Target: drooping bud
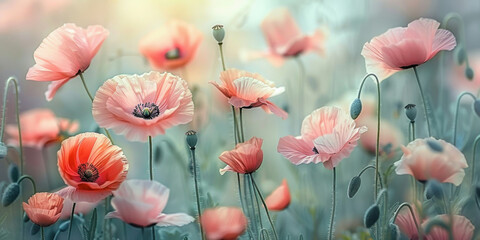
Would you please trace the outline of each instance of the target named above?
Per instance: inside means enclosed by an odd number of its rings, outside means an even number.
[[[416,105],[414,104],[407,104],[405,107],[405,113],[407,117],[412,123],[415,122],[416,117],[417,113]]]
[[[185,133],[186,135],[186,141],[190,149],[194,150],[196,146],[198,140],[196,132],[192,130],[190,130]]]
[[[426,142],[428,146],[429,146],[432,151],[437,152],[443,152],[443,147],[438,141],[430,139],[427,139]]]
[[[479,116],[480,118],[480,99],[476,99],[478,100],[475,100],[473,107],[474,107],[474,110],[478,117]]]
[[[360,99],[358,98],[356,98],[352,103],[350,108],[350,112],[351,118],[355,120],[360,114],[362,110],[362,103]]]
[[[34,223],[33,222],[30,233],[32,236],[38,233],[40,229],[40,226]]]
[[[433,197],[434,197],[437,199],[441,199],[443,196],[443,191],[441,183],[434,179],[432,179],[427,182],[425,190],[425,198],[429,200],[430,199]]]
[[[400,231],[397,225],[393,223],[390,223],[388,227],[388,232],[389,238],[387,239],[396,240],[400,239],[400,235],[399,233]]]
[[[465,76],[468,78],[466,79],[473,80],[474,76],[474,72],[472,68],[469,66],[467,66],[465,70]]]
[[[8,152],[8,149],[6,145],[2,142],[0,142],[0,159],[2,159],[6,157]]]
[[[349,198],[353,198],[358,191],[361,185],[361,178],[358,176],[354,176],[351,180],[348,186],[347,194]]]
[[[13,163],[12,162],[9,166],[8,171],[8,176],[11,182],[17,182],[17,181],[19,177],[19,170],[17,165]]]
[[[28,222],[30,220],[27,214],[26,213],[25,211],[23,215],[23,220],[24,222]]]
[[[373,205],[369,207],[365,213],[364,218],[364,224],[366,228],[370,228],[371,227],[378,221],[380,214],[380,209],[378,205],[377,204],[373,204]]]
[[[454,58],[455,58],[458,65],[462,65],[465,62],[466,58],[466,52],[462,44],[458,44],[454,51]]]
[[[14,183],[10,183],[5,190],[3,195],[2,198],[2,205],[5,207],[9,206],[12,203],[16,200],[19,195],[20,191],[20,187],[16,182]]]
[[[213,36],[215,39],[219,44],[224,42],[223,41],[225,36],[225,31],[223,27],[223,25],[216,25],[212,27],[212,30]]]

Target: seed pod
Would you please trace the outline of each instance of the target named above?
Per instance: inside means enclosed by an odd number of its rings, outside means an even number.
[[[225,35],[225,31],[223,27],[223,25],[216,25],[212,27],[212,32],[213,36],[218,43],[222,43],[224,39]]]
[[[186,135],[186,141],[191,150],[195,149],[198,139],[195,131],[191,130],[190,130],[185,133]]]
[[[415,122],[416,117],[417,113],[416,105],[414,104],[407,104],[405,107],[405,113],[407,117],[411,122]]]

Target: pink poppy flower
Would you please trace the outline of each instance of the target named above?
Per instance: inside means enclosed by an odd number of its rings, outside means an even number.
[[[123,135],[129,140],[134,141],[146,141],[149,136],[153,137],[160,134],[164,134],[167,129],[174,126],[191,122],[193,118],[194,108],[191,91],[188,89],[187,82],[179,77],[169,73],[161,73],[152,71],[141,75],[120,75],[108,80],[99,88],[94,99],[92,110],[93,117],[100,127],[105,128],[112,129],[115,133]]]
[[[68,193],[69,195],[70,191],[69,188],[63,188],[56,192],[55,193],[64,198],[62,212],[61,210],[60,219],[64,220],[69,219],[70,219],[73,205],[74,202],[70,199]],[[98,205],[101,200],[94,202],[75,202],[75,208],[74,210],[75,214],[86,214],[88,213],[94,208]]]
[[[234,207],[218,207],[216,208],[206,209],[203,213],[201,219],[200,219],[207,238],[209,240],[232,240],[236,239],[246,230],[247,226],[247,219],[243,213],[241,209]]]
[[[411,175],[416,179],[420,181],[425,181],[431,179],[435,179],[440,182],[449,182],[457,186],[461,183],[465,175],[464,168],[468,167],[465,157],[457,148],[443,140],[437,140],[431,137],[429,138],[421,139],[417,139],[409,143],[406,147],[402,146],[402,149],[404,153],[400,160],[394,163],[396,168],[395,170],[398,175],[407,174]]]
[[[466,217],[459,215],[453,215],[453,227],[452,225],[453,233],[453,240],[469,240],[473,239],[473,235],[474,233],[475,227]],[[432,228],[429,234],[425,236],[425,240],[449,240],[449,235],[447,231],[440,227],[436,226]],[[439,218],[445,222],[445,223],[449,223],[450,219],[449,215],[442,214],[444,215],[439,215],[434,218],[430,219],[430,221],[434,219]],[[426,226],[428,224],[428,220],[422,225]]]
[[[20,114],[20,121],[22,133],[22,143],[24,146],[35,147],[40,149],[44,147],[45,145],[56,142],[61,142],[67,135],[72,134],[78,130],[79,126],[78,121],[73,121],[63,118],[57,118],[50,109],[33,109]],[[10,124],[6,126],[5,130],[10,137],[7,143],[14,145],[18,145],[19,138],[18,129],[16,124]]]
[[[128,167],[127,159],[123,153],[121,148],[112,144],[108,138],[102,134],[92,133],[82,133],[64,140],[60,149],[57,154],[58,160],[58,167],[61,177],[68,186],[62,192],[66,198],[70,198],[74,202],[96,202],[110,195],[112,191],[116,190],[125,179],[127,175]]]
[[[166,70],[170,70],[182,67],[189,63],[195,55],[203,37],[200,31],[199,31],[191,25],[187,23],[179,21],[171,21],[164,26],[148,34],[140,41],[139,46],[140,51],[149,61],[153,68]]]
[[[169,195],[169,189],[158,182],[145,180],[125,180],[117,190],[113,192],[114,196],[111,201],[113,207],[116,211],[108,213],[105,217],[108,218],[117,218],[127,223],[137,227],[148,227],[153,225],[162,226],[181,226],[194,221],[194,218],[184,213],[168,214],[162,213],[167,203]]]
[[[82,28],[70,23],[58,28],[48,35],[37,49],[34,54],[36,64],[28,70],[26,80],[43,81],[51,81],[45,94],[48,101],[52,100],[58,89],[71,79],[84,72],[89,66],[91,61],[98,51],[109,32],[100,25],[90,26],[86,29]]]
[[[450,31],[438,28],[441,24],[431,19],[421,18],[408,24],[406,28],[399,27],[390,29],[383,34],[373,38],[369,43],[365,43],[361,53],[365,59],[367,72],[376,74],[380,81],[387,78],[396,72],[423,64],[435,56],[440,50],[452,50],[456,45],[456,39]]]
[[[268,100],[268,98],[281,94],[285,91],[284,87],[277,88],[271,81],[265,79],[260,75],[256,73],[251,73],[235,69],[229,69],[222,72],[220,76],[221,83],[219,84],[215,82],[209,82],[213,85],[228,98],[230,104],[237,108],[244,108],[261,107],[266,113],[273,113],[282,118],[286,119],[288,115],[287,113]]]
[[[423,221],[422,221],[415,205],[411,204],[415,217],[415,222],[409,209],[406,207],[402,208],[400,212],[397,216],[395,222],[395,224],[399,227],[400,231],[406,235],[408,239],[415,240],[419,239],[418,238],[418,232],[417,227],[415,224],[416,221],[420,228]]]
[[[339,108],[335,107],[323,107],[314,111],[303,120],[301,131],[301,136],[294,137],[288,136],[280,138],[277,149],[278,152],[288,159],[294,164],[323,163],[327,169],[332,169],[338,165],[341,160],[349,156],[357,144],[361,134],[368,130],[365,126],[357,128],[355,123],[348,114]]]
[[[52,193],[40,192],[42,193],[37,193],[28,199],[28,203],[23,202],[23,208],[26,213],[31,221],[36,224],[42,227],[46,227],[51,225],[55,223],[59,218],[62,210],[63,204],[64,199],[60,196],[56,194]]]
[[[282,184],[271,193],[265,200],[268,209],[271,210],[279,211],[283,210],[289,206],[291,199],[289,188],[286,179],[283,179]]]
[[[313,50],[319,54],[323,54],[326,35],[322,30],[317,30],[311,35],[304,35],[295,21],[288,9],[284,7],[272,11],[261,23],[261,28],[269,46],[269,53],[263,55],[275,65],[279,66],[283,64],[284,58],[298,56],[299,54],[306,53]]]
[[[220,169],[220,174],[224,175],[223,174],[228,171],[235,172],[243,174],[251,173],[257,170],[261,165],[263,161],[263,152],[261,148],[264,139],[253,137],[251,139],[245,142],[237,144],[233,150],[228,151],[224,151],[219,157],[220,160],[227,164],[226,168]]]

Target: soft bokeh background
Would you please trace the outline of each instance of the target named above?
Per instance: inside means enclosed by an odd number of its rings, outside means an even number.
[[[480,2],[468,0],[444,1],[422,0],[350,0],[346,1],[326,0],[241,1],[139,0],[81,0],[1,0],[0,5],[0,78],[5,80],[10,76],[18,77],[20,88],[20,112],[36,108],[51,108],[57,116],[79,120],[81,131],[94,131],[96,126],[91,114],[90,102],[78,77],[67,83],[50,103],[44,99],[47,83],[25,81],[25,74],[34,63],[33,52],[50,32],[65,23],[71,22],[83,27],[99,23],[111,32],[84,76],[92,93],[107,79],[119,74],[140,74],[152,70],[138,50],[138,42],[146,34],[172,19],[180,19],[192,24],[203,33],[203,40],[193,61],[184,68],[174,72],[188,81],[190,88],[197,87],[196,98],[200,100],[202,121],[193,125],[176,127],[168,130],[166,135],[155,138],[155,179],[171,189],[167,212],[188,212],[194,215],[194,193],[188,166],[189,160],[184,141],[184,133],[191,128],[196,129],[200,137],[197,149],[201,172],[201,193],[206,205],[239,206],[235,174],[219,175],[218,169],[225,165],[217,158],[221,152],[233,148],[232,117],[224,98],[207,82],[217,81],[221,68],[217,44],[211,35],[211,27],[216,24],[224,24],[226,32],[224,47],[227,66],[258,73],[280,86],[287,86],[286,93],[271,99],[280,107],[291,110],[297,106],[291,104],[298,88],[299,67],[294,60],[287,60],[283,66],[275,67],[264,59],[244,61],[243,56],[250,51],[265,51],[268,47],[260,28],[260,22],[269,12],[278,7],[287,7],[305,33],[311,33],[319,27],[328,31],[324,56],[309,53],[300,57],[306,69],[305,115],[322,106],[334,104],[348,107],[354,97],[365,72],[364,60],[360,53],[364,43],[391,28],[406,25],[413,20],[423,17],[433,18],[440,22],[449,12],[458,12],[465,22],[465,45],[472,67],[480,75]],[[254,136],[263,138],[264,163],[255,176],[266,196],[285,178],[289,181],[293,201],[287,210],[273,214],[282,239],[297,239],[301,233],[305,239],[324,239],[326,235],[331,202],[330,194],[332,173],[321,165],[295,166],[275,151],[279,138],[288,135],[299,135],[300,117],[292,115],[285,121],[273,115],[267,115],[260,109],[244,111],[246,138]],[[435,137],[451,140],[454,101],[458,93],[466,90],[476,94],[480,86],[480,76],[469,83],[463,73],[464,67],[455,65],[452,52],[448,52],[441,63],[438,57],[419,68],[420,78],[435,111]],[[353,199],[346,198],[346,190],[349,179],[371,162],[374,156],[359,145],[353,154],[338,166],[338,177],[336,227],[337,236],[361,231],[363,213],[372,203],[372,172],[365,173],[359,194]],[[406,144],[408,123],[403,113],[403,106],[409,103],[421,104],[413,72],[409,70],[396,74],[382,83],[382,117],[400,134],[401,144]],[[26,148],[25,171],[35,178],[40,191],[54,191],[64,186],[56,169],[56,154],[60,145],[53,145],[42,151]],[[122,136],[114,135],[117,144],[123,148],[130,164],[128,178],[147,179],[148,146],[144,143],[129,142]],[[478,131],[478,120],[467,103],[462,107],[459,130],[460,145],[469,146]],[[19,204],[19,200],[9,208],[0,207],[0,214],[9,217],[1,223],[13,238],[19,238]],[[408,177],[394,175],[391,179],[391,205],[406,198],[405,185]],[[181,228],[157,228],[164,235],[177,231],[178,235],[169,239],[195,232],[196,224]],[[7,123],[14,123],[14,95],[8,96]],[[363,95],[376,101],[374,83],[368,81]],[[479,210],[472,207],[467,216],[476,225],[480,224]],[[426,136],[420,107],[417,136]],[[398,148],[397,153],[382,163],[384,169],[399,158]],[[0,181],[6,180],[6,163],[1,161]],[[457,37],[459,31],[458,22],[452,21],[449,27]],[[129,228],[132,237],[139,233],[139,229]],[[466,146],[464,152],[469,160],[471,150]],[[25,200],[30,188],[25,184]],[[444,89],[439,85],[445,80]],[[24,231],[29,236],[28,226]]]

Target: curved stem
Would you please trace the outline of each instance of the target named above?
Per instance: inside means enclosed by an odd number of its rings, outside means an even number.
[[[23,175],[17,180],[17,184],[21,185],[19,184],[25,179],[31,180],[29,181],[31,182],[33,187],[34,193],[35,195],[37,192],[36,185],[34,180],[31,176],[27,175]]]
[[[416,67],[413,67],[413,68],[415,75],[416,79],[420,92],[422,100],[424,107],[424,112],[426,120],[427,126],[428,136],[431,136],[431,130],[430,123],[428,115],[427,106],[428,108],[426,101],[422,87],[419,79],[418,74]]]
[[[369,165],[365,167],[359,172],[360,173],[356,176],[360,177],[361,177],[361,176],[366,170],[371,169],[375,169],[375,166],[371,165]],[[383,185],[381,177],[379,172],[377,171],[375,171],[377,175],[377,176],[379,179],[380,188],[383,189]]]
[[[333,230],[333,226],[335,214],[336,204],[336,169],[334,166],[333,171],[333,184],[332,193],[333,197],[332,202],[332,210],[330,220],[329,230],[328,239],[331,240],[332,238]]]
[[[472,184],[474,183],[475,179],[475,165],[476,149],[478,144],[480,140],[480,135],[479,135],[475,138],[473,148],[472,165],[471,183]]]
[[[457,127],[458,117],[459,108],[460,102],[462,98],[462,97],[466,95],[471,96],[474,101],[476,100],[476,96],[473,94],[469,92],[463,92],[457,97],[456,106],[455,115],[454,126],[453,141],[453,145],[456,146]]]
[[[68,234],[68,238],[66,239],[70,240],[71,232],[73,224],[74,216],[74,212],[76,205],[76,204],[74,201],[72,208],[70,220]]]
[[[89,91],[83,76],[82,72],[79,72],[78,74],[80,77],[83,84],[84,88],[86,91],[92,103],[93,103],[94,99],[90,92],[91,91]],[[111,136],[109,132],[106,128],[103,128],[107,136],[110,140],[113,145],[114,143],[113,138]]]
[[[358,96],[359,100],[360,98],[362,89],[367,78],[372,77],[374,77],[377,83],[377,129],[376,142],[375,171],[376,169],[375,180],[374,199],[378,198],[377,197],[378,186],[379,178],[378,179],[379,171],[379,147],[380,127],[380,122],[381,110],[380,112],[381,106],[381,100],[380,83],[377,76],[374,74],[367,74],[362,81],[359,89]]]
[[[252,175],[250,173],[251,179],[253,184],[255,189],[256,189],[262,203],[265,209],[268,219],[270,223],[275,236],[275,239],[278,240],[278,236],[274,225],[272,221],[270,216],[269,211],[262,195]]]
[[[197,176],[197,168],[195,152],[195,148],[190,148],[192,157],[193,172],[194,182],[195,192],[197,209],[199,217],[199,219],[198,221],[201,234],[201,238],[204,239],[204,234],[201,221],[201,214],[202,216],[200,203],[199,190]]]
[[[221,41],[219,44],[218,42],[220,53],[221,59],[223,70],[224,72],[226,69],[224,57],[223,50],[223,44]]]
[[[24,163],[23,156],[23,148],[21,131],[21,127],[19,113],[19,102],[18,85],[17,80],[13,77],[9,77],[6,83],[4,92],[3,101],[2,116],[2,120],[0,128],[0,142],[3,142],[4,132],[6,117],[6,105],[8,92],[8,88],[11,82],[12,83],[13,83],[15,87],[15,100],[16,118],[17,122],[19,139],[20,157],[20,174],[24,173],[23,169],[24,167],[23,161]]]
[[[417,232],[419,237],[419,239],[423,239],[423,237],[422,230],[420,229],[416,219],[415,216],[413,209],[409,203],[405,202],[401,204],[394,213],[393,218],[392,216],[391,222],[394,223],[396,219],[397,216],[402,208],[406,206],[409,210],[413,220],[414,220],[415,227],[417,228]]]
[[[153,151],[152,141],[152,137],[150,136],[148,136],[149,146],[149,172],[150,180],[153,181],[153,155],[152,151]]]

